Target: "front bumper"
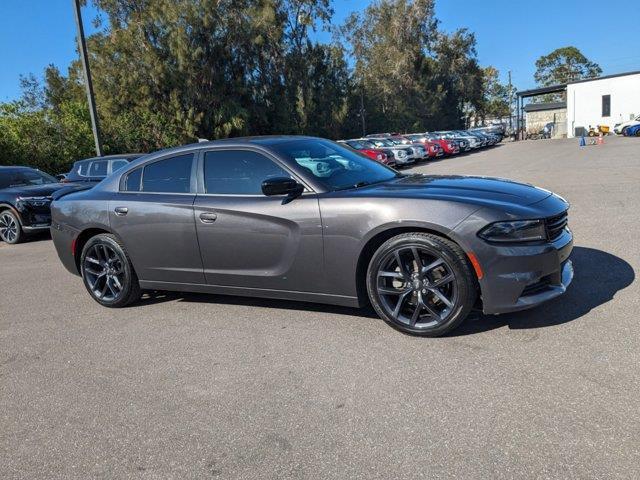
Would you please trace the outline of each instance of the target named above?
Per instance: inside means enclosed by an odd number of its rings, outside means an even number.
[[[19,202],[16,209],[19,214],[22,227],[25,231],[34,231],[48,229],[51,224],[50,202],[46,201],[36,205],[25,202]]]
[[[572,281],[574,273],[572,263],[569,259],[573,246],[573,236],[567,228],[558,239],[551,243],[540,245],[505,246],[493,245],[485,249],[478,257],[485,275],[480,281],[484,314],[498,314],[528,309],[562,295]]]
[[[409,165],[415,163],[415,159],[412,157],[407,156],[405,157],[401,157],[403,158],[397,157],[395,158],[396,164],[396,165],[400,166]]]

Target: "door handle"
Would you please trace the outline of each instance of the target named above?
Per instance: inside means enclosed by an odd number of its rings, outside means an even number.
[[[199,215],[200,220],[202,223],[206,223],[209,224],[214,222],[217,218],[217,214],[210,212],[204,212]]]
[[[123,216],[127,215],[128,211],[128,208],[126,207],[116,207],[114,210],[115,214],[119,216]]]

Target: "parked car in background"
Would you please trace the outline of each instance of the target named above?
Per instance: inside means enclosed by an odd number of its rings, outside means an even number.
[[[366,146],[364,142],[356,140],[338,140],[338,143],[345,145],[361,153],[374,160],[389,166],[395,166],[396,162],[392,152],[376,148],[369,144]]]
[[[574,240],[567,226],[567,202],[553,193],[527,184],[482,177],[405,175],[373,161],[335,142],[311,137],[276,136],[206,142],[157,152],[137,160],[93,188],[59,197],[52,204],[52,237],[61,262],[72,274],[79,275],[90,297],[104,307],[124,307],[139,300],[143,290],[169,290],[286,299],[360,307],[370,302],[380,317],[394,328],[417,335],[438,336],[457,328],[475,305],[488,315],[523,310],[564,294],[574,275],[570,256]]]
[[[478,132],[486,135],[490,135],[496,138],[496,143],[501,142],[505,134],[506,129],[506,125],[502,124],[495,124],[490,126],[482,127],[478,127],[466,130],[470,133],[474,132]]]
[[[478,130],[468,130],[469,134],[474,136],[480,140],[483,147],[492,146],[496,144],[499,138]]]
[[[424,134],[409,134],[405,136],[414,143],[422,144],[427,152],[429,159],[433,159],[441,157],[444,155],[444,151],[440,144],[434,140],[429,138]]]
[[[372,137],[366,137],[361,141],[367,141],[377,148],[384,148],[389,150],[393,153],[397,167],[411,165],[415,163],[415,157],[413,149],[407,146],[397,145],[388,138],[382,137],[378,138]]]
[[[50,229],[50,211],[51,195],[58,190],[69,187],[58,182],[56,178],[42,171],[28,167],[20,166],[0,166],[0,240],[12,244],[20,243],[28,234]]]
[[[632,137],[630,136],[640,137],[640,121],[639,123],[631,126],[626,127],[624,135],[627,136]]]
[[[431,140],[435,141],[440,145],[443,150],[445,155],[456,155],[460,153],[460,149],[459,145],[455,140],[451,139],[444,138],[437,134],[428,132],[424,134]]]
[[[469,146],[468,150],[471,150],[481,148],[481,143],[479,139],[475,136],[471,134],[464,130],[454,130],[450,132],[456,137],[454,138],[460,138],[467,142],[468,146]]]
[[[442,138],[455,141],[458,145],[461,152],[470,151],[472,148],[470,144],[470,139],[466,136],[460,135],[453,131],[440,131],[438,132],[432,132],[436,135],[438,135]]]
[[[617,123],[614,127],[614,133],[618,134],[619,135],[625,135],[627,127],[628,128],[640,124],[640,114],[633,119],[625,122]]]
[[[365,138],[379,138],[388,137],[392,135],[393,134],[389,132],[386,132],[382,133],[377,133],[369,134],[365,135]]]
[[[404,136],[395,134],[387,138],[390,140],[390,141],[399,146],[405,146],[411,149],[413,152],[414,159],[417,161],[428,159],[428,153],[424,146],[420,144],[416,144],[409,139]]]
[[[88,182],[95,183],[102,181],[107,176],[125,166],[131,161],[135,160],[143,154],[123,154],[89,158],[77,161],[74,163],[69,173],[65,175],[65,178],[59,181],[66,183]]]

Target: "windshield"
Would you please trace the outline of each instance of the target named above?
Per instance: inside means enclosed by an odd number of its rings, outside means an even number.
[[[49,184],[58,182],[55,178],[43,172],[32,169],[17,169],[15,170],[10,170],[4,171],[0,170],[0,188],[6,188],[22,186],[28,186]]]
[[[375,145],[381,147],[381,146],[392,147],[396,146],[394,143],[389,140],[385,139],[372,139],[371,142]]]
[[[367,148],[363,143],[356,141],[347,141],[346,143],[351,147],[355,149],[360,150]]]
[[[397,172],[360,154],[331,141],[319,139],[305,139],[272,145],[271,148],[286,158],[295,162],[308,174],[330,191],[343,190],[387,181],[398,176]]]

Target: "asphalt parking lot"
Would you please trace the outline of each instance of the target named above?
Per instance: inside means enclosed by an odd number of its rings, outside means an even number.
[[[437,339],[414,338],[397,332],[364,311],[313,304],[199,295],[157,295],[125,310],[104,309],[90,299],[79,279],[64,271],[47,237],[16,246],[0,245],[0,478],[367,478],[625,478],[640,479],[640,288],[636,279],[640,266],[640,140],[614,137],[604,145],[579,148],[577,140],[524,141],[416,167],[421,172],[492,175],[530,182],[561,194],[571,202],[570,223],[575,236],[575,281],[565,296],[532,311],[496,317],[476,316],[449,337]]]

